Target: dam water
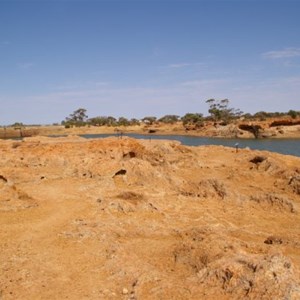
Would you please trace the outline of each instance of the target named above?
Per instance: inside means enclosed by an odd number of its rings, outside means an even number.
[[[133,137],[134,138],[151,140],[149,139],[171,140],[175,140],[179,141],[184,145],[192,146],[211,145],[220,145],[230,147],[236,147],[237,143],[239,148],[249,148],[255,150],[263,150],[281,153],[281,154],[292,155],[300,157],[300,139],[240,139],[216,138],[198,137],[192,136],[170,135],[153,135],[131,134],[124,134],[123,136]],[[94,134],[90,135],[82,135],[82,137],[87,138],[103,138],[111,136],[119,136],[116,134]]]

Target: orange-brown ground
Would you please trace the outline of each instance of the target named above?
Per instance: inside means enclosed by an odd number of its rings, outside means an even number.
[[[116,127],[110,126],[90,126],[67,128],[63,126],[28,126],[21,128],[16,128],[10,127],[4,128],[0,128],[0,138],[4,138],[26,136],[35,136],[64,135],[103,134],[114,134],[118,132],[143,134],[174,135],[186,135],[210,137],[239,138],[253,138],[255,137],[254,133],[248,130],[245,130],[245,126],[260,126],[259,135],[260,138],[300,138],[300,118],[294,119],[287,117],[282,118],[269,118],[265,121],[255,120],[236,120],[226,126],[209,121],[205,121],[202,127],[195,128],[195,126],[189,125],[183,125],[181,121],[174,124],[167,124],[159,122],[149,125],[142,123],[140,125],[130,126],[120,126]],[[273,122],[278,122],[278,126],[277,124]]]
[[[20,141],[0,140],[0,299],[300,299],[300,158],[259,151],[241,150],[237,153],[231,148],[211,146],[185,147],[176,142],[109,138],[98,140],[86,140],[78,137],[56,138],[34,137]]]

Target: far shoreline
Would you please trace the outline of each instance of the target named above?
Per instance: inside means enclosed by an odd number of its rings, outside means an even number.
[[[113,135],[128,134],[139,134],[149,136],[185,136],[207,138],[236,139],[295,139],[300,139],[300,124],[284,126],[284,125],[273,127],[270,125],[273,120],[267,121],[241,122],[231,123],[227,125],[208,123],[200,127],[184,127],[181,122],[170,124],[158,123],[150,125],[143,123],[139,125],[129,126],[95,126],[89,125],[78,127],[67,128],[62,125],[50,125],[14,127],[0,127],[0,139],[20,138],[32,136],[51,136],[86,135],[109,134]],[[259,128],[259,134],[255,135],[254,129]]]

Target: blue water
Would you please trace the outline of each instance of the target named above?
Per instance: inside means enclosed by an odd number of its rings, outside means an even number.
[[[248,147],[251,149],[261,150],[265,150],[285,154],[292,155],[300,157],[300,139],[229,139],[217,138],[195,137],[191,136],[169,135],[154,135],[128,134],[123,135],[139,139],[162,139],[175,140],[179,141],[184,145],[192,146],[207,145],[221,145],[230,147],[234,147],[238,143],[238,148],[244,148]],[[82,135],[82,137],[89,138],[103,138],[111,136],[117,136],[117,134],[96,134],[92,135]]]

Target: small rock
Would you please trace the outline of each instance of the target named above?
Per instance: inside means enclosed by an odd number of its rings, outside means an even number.
[[[270,244],[268,245],[273,244],[282,244],[283,242],[281,238],[273,236],[269,236],[264,242],[266,244]]]
[[[129,291],[128,290],[127,288],[123,288],[122,293],[124,294],[122,295],[127,295]]]

